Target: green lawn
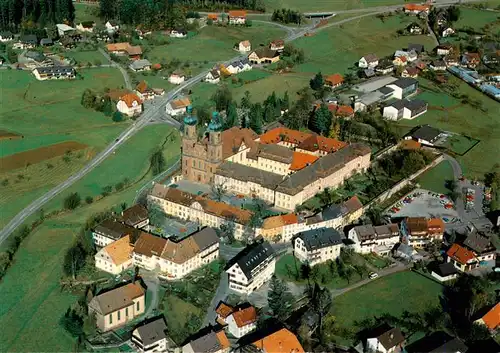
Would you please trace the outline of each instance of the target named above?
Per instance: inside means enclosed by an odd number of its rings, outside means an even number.
[[[200,61],[213,63],[223,61],[239,55],[239,52],[233,50],[234,45],[244,40],[250,40],[253,49],[261,45],[266,45],[273,40],[285,37],[285,32],[277,26],[267,24],[255,23],[250,27],[230,27],[208,26],[204,27],[196,36],[188,39],[169,39],[169,44],[151,47],[151,49],[146,56],[152,62],[162,62],[177,59],[181,61],[200,62]]]
[[[443,161],[433,168],[430,169],[420,176],[417,181],[423,189],[431,190],[437,193],[441,193],[445,194],[450,191],[446,188],[446,180],[453,180],[454,176],[451,164],[447,161]]]
[[[397,36],[396,31],[404,28],[415,19],[405,15],[395,15],[388,18],[383,22],[374,16],[370,16],[338,26],[331,27],[318,32],[314,36],[300,38],[293,43],[296,47],[304,49],[306,56],[306,63],[296,66],[295,71],[314,73],[320,71],[324,74],[344,73],[356,63],[363,56],[370,53],[374,53],[380,57],[391,56],[395,50],[406,48],[409,43],[423,44],[427,48],[435,47],[433,42],[428,36]]]
[[[460,29],[467,27],[471,27],[476,30],[481,30],[486,24],[491,24],[499,19],[500,13],[492,11],[488,11],[477,9],[462,7],[460,7],[461,12],[459,20],[454,24],[455,28]]]
[[[84,51],[80,50],[68,50],[70,51],[65,51],[62,55],[67,58],[71,58],[75,60],[76,64],[86,65],[90,62],[93,66],[99,62],[102,64],[107,64],[108,60],[97,50],[88,50]]]
[[[445,143],[442,145],[449,150],[459,155],[463,155],[467,153],[467,151],[474,147],[479,141],[473,138],[472,138],[458,134],[454,134],[446,139]]]
[[[306,2],[302,0],[265,0],[264,4],[267,12],[272,12],[273,9],[284,8],[288,8],[305,12],[332,11],[338,10],[359,9],[379,6],[403,4],[404,2],[400,0],[317,0],[313,2]]]
[[[181,299],[176,296],[172,295],[166,295],[163,299],[164,310],[163,311],[168,325],[173,332],[182,331],[190,315],[191,314],[200,315],[202,314],[200,309],[192,304]]]
[[[92,21],[99,23],[101,22],[99,16],[99,6],[91,6],[84,4],[80,3],[76,3],[74,4],[75,8],[75,23],[78,24],[79,22]]]
[[[332,307],[332,313],[341,327],[350,328],[356,323],[368,318],[387,313],[396,316],[400,315],[405,310],[412,312],[422,312],[434,306],[439,306],[439,297],[442,291],[442,286],[414,272],[400,272],[377,279],[361,287],[352,290],[334,299],[334,304]]]
[[[427,113],[413,120],[402,120],[397,124],[406,130],[418,125],[427,124],[440,129],[468,136],[481,141],[475,147],[463,156],[456,156],[463,169],[466,176],[470,178],[482,178],[486,172],[490,171],[495,163],[499,162],[498,156],[500,155],[500,119],[498,103],[465,83],[454,77],[450,77],[450,81],[458,83],[459,93],[468,95],[471,99],[480,101],[483,106],[487,111],[476,109],[468,105],[461,104],[446,110],[429,109]],[[457,152],[463,152],[463,143],[459,143],[455,146],[449,146],[457,149]],[[422,78],[421,82],[426,86],[437,88]],[[441,91],[440,95],[448,95]],[[454,99],[449,95],[450,99]]]

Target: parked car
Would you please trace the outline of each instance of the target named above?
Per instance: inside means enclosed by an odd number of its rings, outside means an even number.
[[[379,277],[378,273],[375,273],[373,272],[369,274],[369,279],[374,279]]]

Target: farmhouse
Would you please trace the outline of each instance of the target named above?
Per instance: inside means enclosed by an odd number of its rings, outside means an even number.
[[[284,50],[285,44],[284,40],[278,39],[280,40],[275,40],[270,43],[269,48],[274,51],[282,52]]]
[[[163,317],[160,317],[152,321],[143,322],[134,329],[132,333],[131,341],[138,349],[140,353],[159,352],[165,352],[169,351],[175,347],[174,342],[167,336],[167,326]]]
[[[136,116],[142,114],[142,105],[143,101],[134,93],[128,93],[120,98],[116,106],[118,111],[130,117]]]
[[[228,23],[231,25],[242,25],[246,23],[246,11],[242,10],[233,10],[228,12]]]
[[[424,101],[416,99],[417,100],[412,100],[402,99],[385,106],[383,109],[383,117],[389,120],[413,119],[427,112],[428,104]]]
[[[127,42],[123,42],[121,43],[107,44],[107,49],[109,53],[122,56],[126,55],[130,58],[134,60],[140,59],[140,57],[142,54],[142,48],[139,46],[132,46]]]
[[[324,78],[325,86],[328,87],[332,88],[336,88],[340,86],[344,83],[344,77],[340,74],[337,73],[332,75],[327,76]]]
[[[189,98],[185,97],[184,98],[180,98],[167,103],[166,108],[166,113],[169,115],[173,116],[177,116],[181,115],[185,112],[187,107],[191,105],[191,102]]]
[[[107,219],[103,221],[92,230],[92,235],[94,244],[97,248],[106,246],[128,235],[132,235],[134,231],[134,228],[123,224],[115,220],[111,219]]]
[[[374,68],[378,66],[379,61],[376,55],[374,54],[368,54],[360,59],[358,63],[358,66],[361,68]]]
[[[251,49],[251,45],[250,41],[246,40],[239,42],[238,46],[238,50],[243,53],[249,52]]]
[[[274,273],[276,261],[274,251],[268,242],[260,240],[248,245],[227,263],[226,268],[226,272],[229,277],[229,288],[239,293],[248,295],[262,286],[265,282],[269,281]]]
[[[182,72],[178,71],[174,71],[169,77],[168,81],[173,84],[177,84],[177,85],[181,84],[185,81],[186,77]]]
[[[429,14],[431,5],[410,4],[405,4],[403,10],[404,8],[404,12],[410,14],[417,14],[417,15],[422,13]]]
[[[92,298],[88,305],[89,314],[95,314],[97,326],[101,331],[105,332],[122,326],[133,320],[145,312],[145,290],[137,283],[130,283],[98,295]]]
[[[272,50],[270,48],[266,47],[259,47],[259,48],[251,53],[248,57],[249,61],[253,64],[268,64],[276,62],[280,60],[280,55],[278,51]]]
[[[122,272],[132,266],[133,260],[132,255],[133,247],[130,243],[130,237],[128,235],[109,244],[97,252],[95,256],[95,265],[97,269],[116,275]]]
[[[209,71],[205,78],[205,81],[209,83],[216,84],[220,82],[220,72],[216,69],[211,69],[213,70]]]
[[[332,228],[321,228],[317,229],[313,229],[300,233],[294,237],[293,243],[295,256],[300,260],[313,266],[317,264],[323,263],[329,260],[335,260],[340,254],[340,250],[343,246],[343,237],[338,231]]]
[[[389,254],[392,249],[400,240],[400,232],[397,224],[389,224],[380,226],[364,225],[353,227],[347,234],[347,238],[353,242],[351,246],[354,250],[356,252],[364,254],[374,252],[381,255]]]

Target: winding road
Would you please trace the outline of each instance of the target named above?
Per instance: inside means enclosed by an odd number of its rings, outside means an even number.
[[[161,117],[164,115],[165,105],[184,89],[196,84],[202,80],[209,71],[205,71],[193,77],[182,84],[175,89],[167,93],[162,97],[156,98],[153,104],[149,105],[139,119],[119,135],[115,140],[79,171],[71,176],[66,180],[43,195],[31,203],[14,217],[9,222],[0,232],[0,245],[4,242],[10,234],[30,216],[39,210],[44,205],[86,175],[96,167],[111,154],[122,144],[147,124],[159,119],[165,121]],[[284,41],[289,42],[301,37],[308,32],[316,32],[325,28],[338,25],[379,13],[391,11],[400,8],[401,5],[383,7],[337,11],[334,13],[345,13],[370,12],[357,16],[328,24],[318,28],[314,28],[314,23],[308,27],[300,28],[287,29],[287,36]],[[444,6],[461,2],[473,2],[479,0],[460,0],[448,1],[438,0],[436,6]],[[131,83],[124,68],[115,63],[124,77],[125,83],[127,87],[131,88]],[[242,56],[237,56],[223,63],[227,63],[242,58]],[[101,53],[112,62],[110,57],[101,48]],[[268,22],[281,27],[283,25],[271,22]]]

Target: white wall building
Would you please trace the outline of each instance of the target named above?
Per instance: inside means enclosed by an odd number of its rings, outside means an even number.
[[[409,120],[414,119],[426,113],[428,106],[427,102],[420,100],[414,100],[410,101],[405,99],[403,100],[396,101],[388,105],[383,108],[383,117],[389,120],[396,121],[402,119],[407,119]]]
[[[173,100],[170,102],[166,104],[166,113],[171,116],[178,116],[183,114],[186,112],[186,108],[191,105],[191,101],[187,98],[181,98],[179,99]]]
[[[399,328],[393,328],[385,324],[375,329],[370,338],[368,338],[366,342],[367,350],[371,352],[388,353],[400,353],[405,340],[403,335]]]
[[[131,235],[134,230],[132,227],[125,225],[121,223],[116,220],[110,219],[106,219],[98,225],[92,230],[93,241],[96,247],[103,247],[116,241],[128,235]]]
[[[346,237],[354,243],[351,246],[355,252],[366,254],[373,252],[382,255],[388,254],[394,246],[396,244],[400,241],[400,234],[398,224],[391,224],[387,225],[376,226],[368,225],[357,226],[349,230]]]
[[[142,100],[134,93],[128,93],[120,98],[116,106],[118,111],[130,117],[137,116],[142,113]]]
[[[161,317],[153,321],[146,323],[142,323],[133,330],[131,340],[132,344],[142,353],[163,352],[167,352],[174,347],[173,343],[167,335],[167,327],[163,317]]]
[[[133,263],[132,253],[133,247],[130,243],[130,238],[128,235],[118,240],[117,240],[98,251],[94,257],[95,261],[95,265],[97,269],[116,275],[131,267]]]
[[[170,83],[178,85],[183,83],[184,82],[186,77],[184,74],[176,72],[175,72],[170,75],[168,80]]]
[[[372,69],[378,66],[379,62],[379,61],[376,55],[374,54],[368,54],[360,59],[358,63],[358,66],[361,68],[372,68]]]
[[[233,312],[224,320],[227,325],[227,330],[235,337],[240,338],[251,332],[255,330],[257,326],[257,313],[255,307],[249,306],[245,308],[235,308]]]
[[[294,238],[293,243],[295,256],[301,261],[312,266],[331,260],[335,260],[340,254],[340,250],[343,246],[342,235],[336,230],[332,228],[320,228],[310,230],[300,233]]]

